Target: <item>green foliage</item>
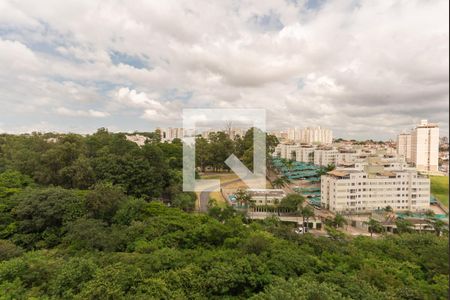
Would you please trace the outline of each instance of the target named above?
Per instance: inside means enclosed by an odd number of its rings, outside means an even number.
[[[89,215],[94,218],[103,220],[109,223],[121,205],[124,201],[125,203],[126,197],[122,190],[118,187],[110,184],[105,184],[101,183],[96,185],[86,196],[86,208]]]
[[[171,203],[175,207],[179,208],[185,211],[193,211],[195,207],[195,203],[197,197],[195,193],[178,193],[174,198]]]
[[[444,205],[448,207],[449,205],[449,177],[447,176],[432,176],[430,177],[431,185],[431,193]]]
[[[327,283],[320,283],[311,279],[310,280],[301,278],[303,279],[291,279],[287,281],[283,280],[278,280],[266,288],[264,292],[251,298],[254,300],[276,299],[297,300],[311,300],[315,299],[319,300],[334,300],[351,299],[346,297],[337,291],[337,286]]]
[[[28,189],[14,197],[14,201],[18,203],[11,211],[17,225],[17,231],[13,238],[18,243],[22,246],[28,248],[37,247],[37,248],[54,246],[58,244],[63,233],[63,227],[69,223],[84,215],[85,211],[84,206],[84,199],[73,191],[55,187],[41,189]]]
[[[304,197],[298,194],[289,194],[281,200],[279,207],[280,208],[291,212],[295,212],[299,210],[305,201]]]
[[[162,144],[156,135],[150,134],[151,141],[142,148],[125,140],[124,134],[113,134],[102,128],[96,134],[85,137],[77,135],[46,135],[0,136],[0,276],[0,299],[446,299],[448,288],[448,237],[441,221],[430,219],[438,234],[409,233],[410,224],[397,223],[401,235],[384,235],[378,238],[345,236],[338,228],[344,226],[345,220],[339,215],[327,222],[328,237],[295,234],[292,225],[281,222],[277,217],[252,222],[231,207],[219,207],[211,203],[208,214],[191,213],[195,194],[182,192],[181,162],[182,144],[178,141]],[[216,158],[235,151],[249,166],[253,135],[253,131],[233,141],[220,133],[203,142],[206,149],[196,163],[201,167],[224,168]],[[315,213],[299,195],[289,195],[279,203],[280,209],[298,213],[306,223]],[[237,196],[242,204],[251,205],[251,197],[242,190]],[[371,220],[368,224],[374,233],[379,224]],[[270,148],[277,143],[273,139]]]
[[[15,244],[8,240],[0,240],[0,261],[11,259],[11,258],[19,256],[23,253],[22,249],[16,246]]]

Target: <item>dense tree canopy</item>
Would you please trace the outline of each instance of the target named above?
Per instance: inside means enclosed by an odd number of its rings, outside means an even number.
[[[448,237],[425,233],[410,233],[406,223],[401,235],[388,235],[378,238],[341,236],[336,228],[343,225],[340,219],[330,220],[330,237],[315,237],[309,234],[297,235],[292,225],[282,223],[276,217],[253,223],[232,208],[212,206],[208,214],[192,213],[195,194],[181,192],[181,144],[177,142],[171,144],[161,143],[151,134],[152,140],[142,148],[126,141],[123,135],[101,130],[92,136],[66,135],[0,136],[0,299],[369,299],[446,299],[448,287]],[[280,204],[288,210],[300,212],[307,221],[313,212],[303,205],[304,199],[291,195]],[[377,225],[373,221],[370,225],[375,229]]]

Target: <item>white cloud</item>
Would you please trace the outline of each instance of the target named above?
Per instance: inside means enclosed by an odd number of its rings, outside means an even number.
[[[242,107],[267,108],[269,127],[320,125],[332,127],[338,135],[357,137],[389,137],[423,118],[448,126],[448,24],[448,1],[393,1],[327,1],[318,9],[307,9],[304,1],[266,0],[222,1],[195,0],[179,1],[136,1],[129,5],[119,0],[97,3],[90,1],[63,1],[43,0],[38,7],[33,1],[1,1],[0,7],[0,102],[2,109],[24,120],[29,112],[46,119],[62,113],[57,108],[75,107],[80,108],[63,114],[98,117],[98,127],[104,126],[96,112],[117,116],[115,127],[130,128],[129,117],[134,115],[136,121],[147,120],[154,126],[178,121],[183,107]],[[112,62],[112,53],[121,53],[130,60]],[[4,121],[3,129],[10,130],[12,124]],[[137,67],[139,60],[145,62],[144,67]],[[56,123],[64,130],[65,124]]]
[[[108,117],[110,114],[106,112],[97,111],[97,110],[90,109],[86,111],[80,110],[72,110],[64,107],[60,107],[55,109],[55,112],[60,115],[72,117],[88,117],[101,118]]]

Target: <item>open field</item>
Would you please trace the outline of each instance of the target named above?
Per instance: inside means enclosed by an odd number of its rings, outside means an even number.
[[[447,176],[432,176],[430,177],[431,181],[431,192],[441,203],[447,207],[449,206],[449,177]]]
[[[239,178],[236,174],[231,172],[232,173],[211,173],[201,174],[201,178],[204,179],[220,179],[221,184],[223,188],[231,189],[246,188],[247,188],[247,185],[241,180]],[[266,188],[273,188],[270,182],[267,179],[266,184]]]
[[[221,186],[225,191],[232,192],[240,188],[247,188],[247,185],[241,180],[239,178],[236,174],[231,172],[232,173],[209,173],[201,174],[201,179],[219,179],[221,183]],[[208,197],[217,200],[219,206],[226,206],[227,204],[226,200],[220,192],[211,192]],[[205,199],[201,200],[201,193],[197,193],[198,203],[197,201],[197,206],[201,206],[201,201],[208,201]],[[267,181],[265,186],[268,188],[272,188],[271,182]]]

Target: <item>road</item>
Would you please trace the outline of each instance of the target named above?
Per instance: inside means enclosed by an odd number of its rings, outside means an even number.
[[[207,212],[208,210],[208,204],[210,192],[208,191],[204,191],[200,193],[200,197],[199,210],[201,212]]]

